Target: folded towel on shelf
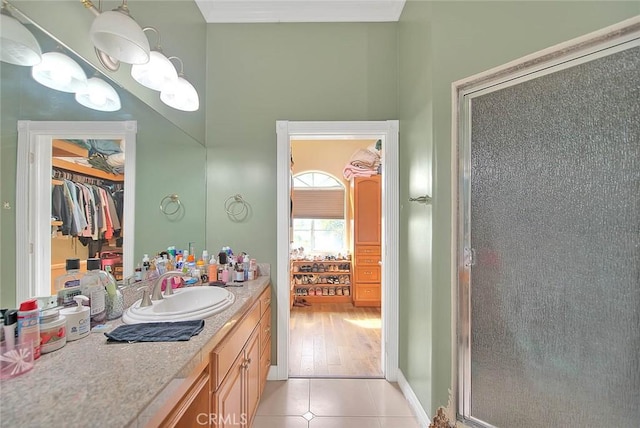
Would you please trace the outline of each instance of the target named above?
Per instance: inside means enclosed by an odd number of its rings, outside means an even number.
[[[377,168],[375,169],[357,167],[349,164],[343,169],[343,175],[346,180],[350,180],[354,177],[368,177],[379,174]]]
[[[380,157],[377,153],[367,149],[358,149],[351,157],[349,163],[355,167],[375,169],[380,162]]]
[[[195,320],[193,321],[165,322],[144,323],[138,324],[122,325],[110,332],[104,333],[108,342],[158,342],[181,341],[188,341],[191,337],[200,333],[204,326],[204,320]]]

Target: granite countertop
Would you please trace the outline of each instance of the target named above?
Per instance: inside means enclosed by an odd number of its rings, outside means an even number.
[[[39,427],[143,427],[171,396],[171,392],[178,388],[193,369],[209,358],[209,354],[248,309],[270,283],[270,276],[259,276],[256,280],[245,282],[243,286],[227,288],[236,296],[234,304],[222,312],[206,319],[203,331],[188,341],[175,342],[107,343],[104,333],[92,333],[83,339],[68,342],[62,349],[40,356],[32,370],[18,377],[1,381],[0,426]],[[109,322],[113,329],[123,323],[119,319]]]

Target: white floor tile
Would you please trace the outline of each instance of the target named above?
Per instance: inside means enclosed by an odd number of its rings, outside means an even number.
[[[412,417],[379,417],[379,421],[382,428],[420,428],[419,423]]]
[[[257,415],[281,416],[290,415],[294,415],[299,416],[309,411],[309,379],[290,379],[286,381],[271,381],[267,382],[257,411]]]
[[[377,418],[373,417],[314,417],[309,423],[309,428],[381,428]]]
[[[364,380],[358,379],[310,379],[310,411],[317,416],[377,416],[377,411],[371,395]]]
[[[372,396],[374,402],[378,411],[377,415],[384,416],[407,416],[414,417],[408,403],[398,385],[394,383],[391,383],[383,379],[371,379],[366,381]]]
[[[254,422],[251,428],[308,428],[308,421],[300,416],[270,416],[258,415],[254,418]]]

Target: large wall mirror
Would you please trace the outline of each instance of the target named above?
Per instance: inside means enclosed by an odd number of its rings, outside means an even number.
[[[103,139],[123,142],[125,163],[123,187],[125,200],[122,248],[123,276],[130,275],[145,253],[154,254],[170,245],[185,249],[188,242],[205,243],[206,175],[206,151],[204,144],[99,71],[26,16],[20,15],[20,20],[36,37],[44,52],[55,50],[65,53],[81,65],[88,77],[98,75],[113,86],[121,100],[121,109],[113,112],[104,112],[86,108],[75,101],[74,94],[53,90],[38,83],[31,77],[31,68],[0,62],[0,167],[0,188],[2,205],[0,211],[0,307],[12,308],[28,297],[48,295],[51,285],[52,246],[51,200],[52,184],[52,141],[57,139],[70,140]],[[164,196],[178,193],[182,206],[180,216],[167,217],[158,209]],[[85,259],[87,250],[79,243],[78,259]]]
[[[16,301],[22,301],[34,296],[46,296],[53,293],[52,282],[64,267],[60,267],[66,257],[77,257],[85,260],[89,257],[104,257],[109,253],[121,253],[121,260],[118,264],[122,271],[117,272],[118,279],[133,275],[135,191],[135,149],[137,125],[135,121],[109,122],[60,122],[18,121],[18,153],[16,189],[17,229],[26,231],[25,239],[16,240]],[[101,204],[93,202],[93,211],[87,197],[86,206],[90,213],[85,217],[84,208],[78,210],[86,225],[83,230],[70,230],[74,215],[69,218],[61,214],[54,218],[52,211],[52,202],[58,190],[65,188],[63,194],[68,194],[68,184],[79,186],[93,194],[93,190],[102,192],[102,197],[112,199],[107,204],[113,203],[115,216],[97,215],[98,211],[109,214],[109,206],[96,210]],[[124,159],[124,167],[107,165],[111,168],[101,168],[98,162],[91,163],[84,152],[95,152],[103,155],[107,150],[113,151],[115,156],[105,157],[106,161],[113,159]],[[101,195],[97,192],[94,201],[100,200]],[[114,201],[117,195],[124,195],[121,199]],[[107,217],[112,229],[107,229]],[[74,251],[64,252],[65,246]],[[115,209],[122,202],[121,211]],[[85,145],[90,145],[91,149],[84,149]]]

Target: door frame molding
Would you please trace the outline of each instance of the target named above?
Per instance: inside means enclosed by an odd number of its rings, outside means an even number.
[[[452,397],[456,399],[456,418],[486,427],[486,423],[471,416],[471,387],[470,296],[471,268],[473,253],[464,249],[471,238],[464,222],[470,221],[469,205],[464,192],[470,190],[469,180],[471,175],[470,166],[464,160],[469,158],[470,120],[470,99],[497,90],[583,63],[603,55],[606,49],[610,53],[625,49],[624,44],[633,41],[640,45],[640,15],[604,28],[550,47],[499,66],[452,83],[452,97],[451,192],[452,212],[457,214],[451,232],[451,314]]]
[[[399,120],[375,121],[330,121],[322,122],[277,120],[276,124],[277,146],[277,271],[276,285],[277,311],[277,364],[272,368],[268,379],[285,380],[289,378],[289,323],[290,315],[289,256],[290,166],[290,139],[304,140],[333,139],[362,139],[369,138],[382,140],[383,173],[382,178],[382,277],[384,286],[382,288],[382,358],[381,363],[385,378],[389,381],[396,381],[398,368],[399,302],[399,171]]]

